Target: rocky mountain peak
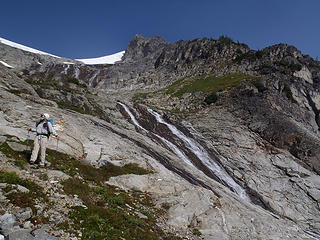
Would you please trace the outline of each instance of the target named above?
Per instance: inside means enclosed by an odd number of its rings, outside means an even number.
[[[279,59],[287,57],[300,58],[303,56],[301,52],[294,46],[286,44],[280,43],[281,44],[276,44],[265,48],[262,50],[266,53],[270,55],[269,56],[273,58],[274,57],[279,58]]]
[[[125,53],[124,57],[124,61],[127,62],[138,60],[139,60],[146,57],[151,57],[157,52],[168,44],[163,38],[156,36],[149,38],[147,38],[142,35],[137,34],[136,36],[132,38]]]

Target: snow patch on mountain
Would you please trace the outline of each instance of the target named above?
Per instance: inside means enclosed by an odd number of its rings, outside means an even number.
[[[38,50],[22,45],[5,39],[0,37],[0,43],[16,48],[29,52],[38,54],[47,55],[57,58],[61,58],[59,57],[54,55]]]
[[[126,51],[122,51],[111,55],[95,58],[83,59],[74,59],[76,60],[84,63],[88,65],[106,64],[113,64],[118,61],[120,61],[125,52]]]

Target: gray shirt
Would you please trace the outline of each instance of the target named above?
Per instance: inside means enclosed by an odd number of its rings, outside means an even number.
[[[37,124],[37,127],[33,129],[31,129],[32,132],[36,132],[37,135],[48,136],[49,136],[49,133],[54,135],[55,136],[57,136],[56,132],[52,125],[50,121],[48,121],[44,120]],[[48,131],[49,129],[49,132]]]

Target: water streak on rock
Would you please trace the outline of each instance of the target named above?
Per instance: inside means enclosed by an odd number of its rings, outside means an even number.
[[[99,70],[95,72],[93,76],[89,79],[89,86],[92,87],[93,86],[93,82],[96,77],[97,77],[100,72],[100,70]]]
[[[174,126],[168,123],[156,112],[150,109],[147,110],[156,118],[157,122],[161,123],[167,126],[170,131],[180,139],[182,140],[187,148],[197,156],[202,162],[213,174],[224,182],[230,187],[242,198],[250,202],[250,197],[246,193],[246,191],[229,176],[227,172],[216,163],[212,160],[208,153],[199,143],[183,134],[183,133]]]
[[[80,69],[77,67],[75,67],[75,78],[77,78],[78,80],[80,73]]]
[[[187,164],[192,166],[193,165],[187,156],[175,145],[166,139],[155,133],[151,133],[154,135],[158,138],[166,145],[181,159]],[[150,133],[149,131],[142,127],[136,119],[135,117],[130,110],[126,105],[120,102],[118,102],[125,110],[129,115],[131,119],[134,124],[135,125],[146,132]]]
[[[311,236],[315,239],[316,239],[320,240],[320,234],[307,230],[308,231],[305,231],[307,234]]]
[[[68,72],[69,68],[70,68],[70,64],[67,64],[67,65],[61,73],[62,74],[66,74],[67,76]]]
[[[169,162],[169,160],[160,154],[144,144],[122,133],[115,130],[109,126],[106,125],[97,121],[91,119],[92,123],[97,126],[105,129],[115,134],[132,142],[138,146],[146,151],[146,153],[153,157],[153,158],[157,160],[165,167],[169,170],[177,174],[192,184],[198,186],[200,186],[209,190],[213,192],[217,197],[221,197],[221,195],[216,192],[209,186],[194,177],[188,172],[175,166]]]

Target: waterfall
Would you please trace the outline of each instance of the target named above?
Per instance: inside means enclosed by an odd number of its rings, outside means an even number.
[[[138,122],[135,117],[130,110],[126,105],[120,102],[117,103],[120,104],[125,110],[129,115],[134,124],[135,125],[139,128],[145,131],[146,132],[148,132],[148,130],[147,130],[141,126]]]
[[[168,123],[156,112],[150,109],[148,109],[148,113],[149,112],[156,118],[157,122],[161,123],[166,125],[171,132],[184,142],[185,146],[192,152],[196,155],[199,160],[211,171],[213,172],[213,174],[224,182],[230,187],[242,198],[250,202],[250,199],[243,188],[239,185],[229,176],[227,172],[216,163],[212,160],[207,151],[198,143],[194,140],[186,136],[179,130],[174,126]]]
[[[228,173],[215,162],[211,158],[208,153],[199,143],[183,134],[183,133],[174,126],[168,123],[156,112],[150,109],[147,109],[149,113],[150,113],[156,118],[157,122],[166,125],[171,132],[180,139],[191,152],[195,154],[200,161],[217,177],[224,182],[238,194],[241,198],[246,200],[250,203],[250,198],[242,187],[234,181],[232,177],[228,175]],[[179,158],[189,165],[193,166],[191,160],[186,156],[184,152],[179,149],[176,145],[168,140],[157,134],[149,131],[143,127],[142,127],[128,107],[124,103],[118,102],[124,109],[128,114],[135,126],[144,131],[152,134],[162,141],[165,145],[169,147]]]
[[[89,85],[91,88],[94,80],[100,72],[100,70],[99,70],[95,72],[93,76],[89,79]]]
[[[151,133],[158,138],[166,145],[181,159],[186,163],[191,166],[193,165],[189,159],[177,146],[166,139],[158,135],[159,134]],[[130,118],[134,124],[135,125],[139,128],[148,133],[150,133],[149,131],[142,127],[136,119],[135,117],[130,110],[126,105],[120,102],[117,103],[119,104],[123,107],[130,117]]]
[[[66,74],[66,76],[70,67],[70,64],[67,64],[67,66],[65,68],[61,73],[62,74]]]
[[[75,78],[77,78],[78,80],[80,73],[80,69],[77,67],[75,67]]]

